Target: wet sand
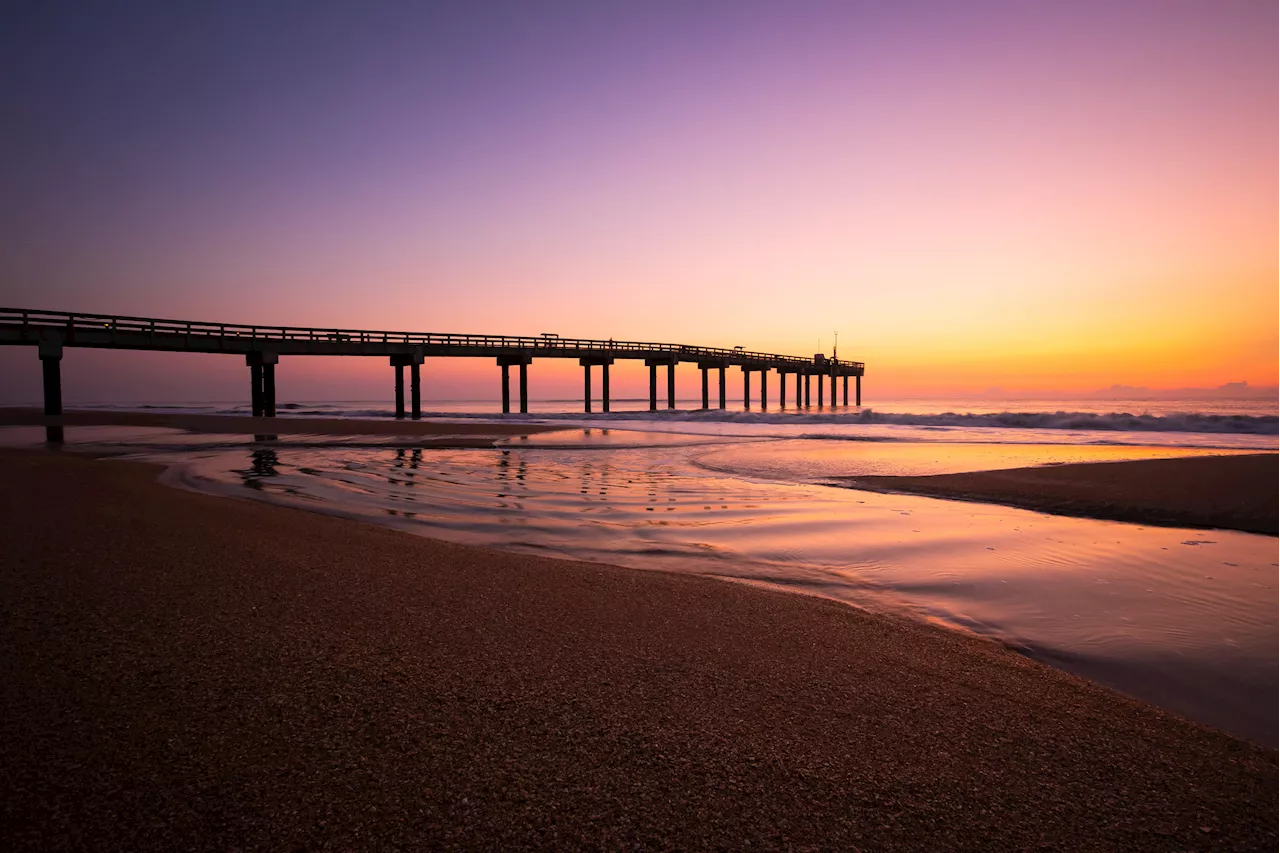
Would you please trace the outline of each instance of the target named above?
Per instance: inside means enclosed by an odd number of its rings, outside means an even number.
[[[171,428],[203,433],[230,434],[293,434],[336,435],[417,436],[425,438],[466,436],[498,437],[554,431],[562,428],[554,426],[486,421],[454,422],[293,417],[259,418],[231,415],[200,415],[121,411],[73,410],[52,418],[35,408],[0,408],[0,426],[130,426]]]
[[[1277,535],[1277,483],[1280,470],[1276,453],[1064,465],[925,476],[862,476],[838,478],[855,488],[1002,504],[1056,514],[1118,520],[1152,525],[1229,529]]]
[[[1018,656],[990,642],[829,602],[692,577],[500,553],[274,506],[165,489],[152,466],[52,453],[0,451],[0,656],[0,841],[6,849],[655,849],[1275,849],[1277,825],[1276,752],[1215,732]]]

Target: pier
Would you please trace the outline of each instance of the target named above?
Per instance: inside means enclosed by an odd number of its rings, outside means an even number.
[[[276,416],[277,367],[284,356],[353,356],[386,358],[393,369],[396,418],[421,418],[421,377],[426,358],[493,358],[501,370],[502,412],[512,412],[510,367],[518,367],[518,412],[528,412],[528,371],[535,358],[577,359],[583,370],[583,411],[593,411],[592,368],[600,369],[600,410],[610,412],[610,366],[618,360],[642,360],[649,369],[649,409],[659,409],[658,368],[665,368],[666,409],[674,409],[676,368],[691,363],[701,370],[703,410],[711,408],[710,375],[715,372],[718,382],[718,408],[726,409],[726,372],[731,366],[742,370],[745,408],[752,408],[751,375],[759,373],[759,406],[769,407],[768,373],[778,373],[777,405],[787,406],[787,375],[794,376],[795,404],[810,406],[812,378],[817,377],[817,406],[824,406],[824,380],[829,380],[831,406],[837,405],[837,379],[843,382],[843,405],[849,405],[849,378],[854,378],[854,405],[860,405],[864,363],[816,356],[812,358],[713,347],[596,339],[403,332],[231,324],[107,315],[0,308],[0,345],[36,346],[42,366],[45,415],[61,416],[61,358],[67,347],[213,353],[242,357],[249,371],[251,409],[255,416]],[[62,441],[62,426],[47,425],[49,442]],[[406,408],[405,367],[409,370],[409,400]]]

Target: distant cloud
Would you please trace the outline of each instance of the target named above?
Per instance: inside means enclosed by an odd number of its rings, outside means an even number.
[[[1225,383],[1214,388],[1153,389],[1146,387],[1114,384],[1108,388],[1095,391],[1089,396],[1114,399],[1127,399],[1156,398],[1165,399],[1176,398],[1200,399],[1211,398],[1244,398],[1257,399],[1276,398],[1280,393],[1280,389],[1275,386],[1250,386],[1247,381]]]

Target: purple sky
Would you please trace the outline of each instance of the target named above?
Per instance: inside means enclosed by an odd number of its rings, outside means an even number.
[[[884,392],[953,391],[985,387],[1086,389],[1121,383],[1159,387],[1276,382],[1276,5],[1258,2],[886,3],[737,2],[179,3],[9,4],[0,34],[0,232],[0,305],[222,321],[663,340],[806,353],[828,349],[839,328],[843,354],[866,360]],[[68,395],[147,399],[161,386],[197,397],[223,394],[222,367],[87,356],[68,372]],[[294,365],[295,393],[381,395],[384,377],[371,367]],[[28,352],[0,352],[1,400],[28,399],[36,379]],[[493,367],[437,365],[438,396],[454,396]],[[546,365],[545,394],[569,393],[579,380],[565,365]]]

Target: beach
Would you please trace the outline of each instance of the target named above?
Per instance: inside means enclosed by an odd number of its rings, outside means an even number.
[[[42,452],[4,451],[4,709],[4,835],[9,849],[540,848],[1105,849],[1272,849],[1276,840],[1276,752],[1181,719],[973,637],[834,603],[692,576],[636,571],[444,543],[347,520],[164,488],[155,466]]]
[[[1004,504],[1050,513],[1183,527],[1215,528],[1277,535],[1277,482],[1280,477],[1277,454],[1268,454],[1072,464],[916,477],[864,476],[845,478],[851,487],[964,500]]]

